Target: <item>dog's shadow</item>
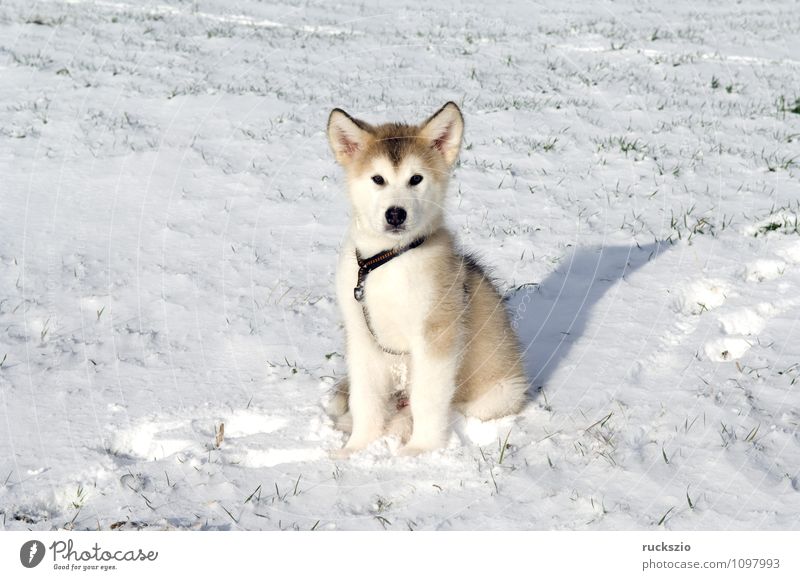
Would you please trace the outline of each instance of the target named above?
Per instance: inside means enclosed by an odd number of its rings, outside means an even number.
[[[658,256],[663,249],[663,244],[654,243],[644,246],[607,246],[576,249],[565,257],[560,266],[538,285],[529,285],[515,291],[508,299],[508,306],[513,326],[518,334],[525,356],[525,367],[530,384],[529,397],[534,398],[541,388],[547,385],[552,374],[567,357],[574,344],[582,335],[595,305],[618,281]]]

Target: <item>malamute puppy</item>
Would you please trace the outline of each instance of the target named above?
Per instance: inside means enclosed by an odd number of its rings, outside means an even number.
[[[451,101],[420,125],[391,124],[369,125],[336,108],[330,113],[327,134],[336,159],[345,169],[353,217],[341,252],[337,275],[337,293],[346,328],[348,377],[340,383],[329,408],[341,427],[351,431],[347,444],[335,454],[342,457],[364,448],[387,431],[398,433],[406,443],[400,452],[408,456],[444,446],[448,441],[451,409],[486,420],[518,412],[525,401],[527,385],[518,344],[500,294],[475,260],[459,251],[451,234],[444,226],[443,211],[450,174],[460,151],[464,122],[459,108]]]

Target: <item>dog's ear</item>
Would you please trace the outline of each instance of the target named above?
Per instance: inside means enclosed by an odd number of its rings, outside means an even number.
[[[364,150],[370,135],[371,127],[366,123],[351,117],[344,111],[337,108],[332,111],[329,117],[327,131],[329,142],[338,163],[344,166],[348,165],[358,154]]]
[[[457,105],[452,102],[448,102],[425,122],[420,131],[420,136],[430,141],[432,148],[441,153],[449,166],[453,165],[459,153],[463,132],[464,124],[462,115]]]

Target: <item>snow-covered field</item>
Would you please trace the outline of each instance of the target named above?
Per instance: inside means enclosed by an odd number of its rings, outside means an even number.
[[[0,6],[0,529],[621,529],[800,529],[800,20],[795,2],[609,2],[418,2],[401,7],[367,2],[174,2],[13,0]],[[457,417],[450,448],[418,458],[395,458],[396,441],[384,440],[346,462],[327,456],[344,441],[321,409],[327,390],[345,370],[342,329],[332,286],[337,251],[348,219],[341,171],[334,165],[323,131],[328,112],[335,105],[370,120],[421,120],[451,98],[461,105],[467,122],[464,149],[452,183],[449,225],[494,268],[525,346],[533,391],[530,407],[520,415],[485,424]],[[224,441],[215,448],[218,425],[224,424]]]

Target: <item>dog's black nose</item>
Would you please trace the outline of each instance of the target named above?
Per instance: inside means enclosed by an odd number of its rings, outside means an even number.
[[[407,212],[401,207],[394,206],[389,208],[386,212],[385,216],[387,223],[394,227],[398,227],[405,221],[407,216]]]

